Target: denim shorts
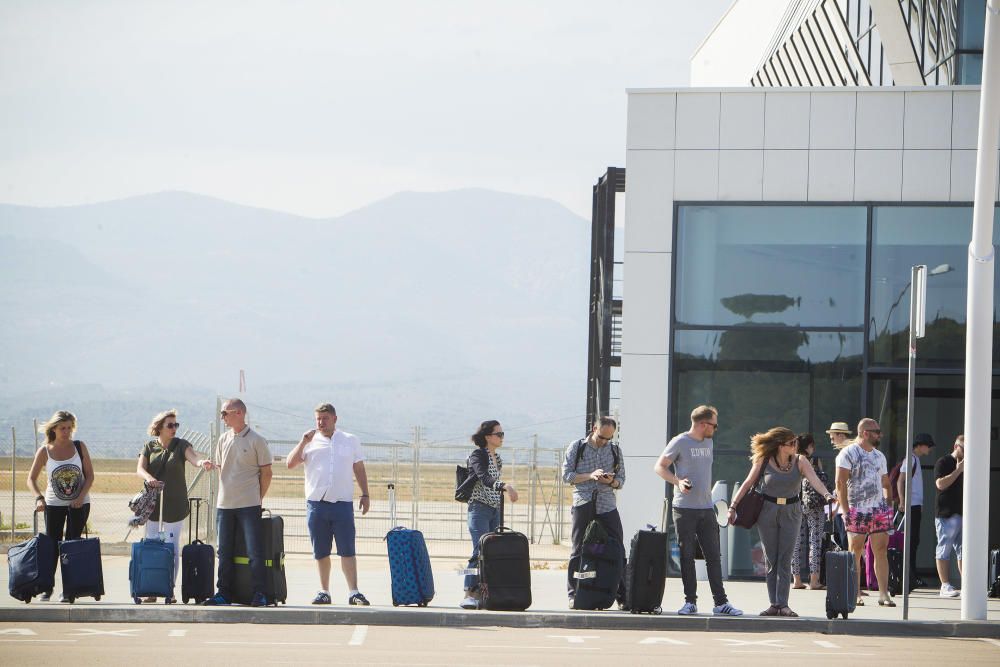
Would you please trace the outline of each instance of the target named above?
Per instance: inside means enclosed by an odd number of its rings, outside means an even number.
[[[335,539],[338,555],[342,557],[355,557],[355,527],[352,502],[307,501],[307,523],[310,535],[314,558],[319,560],[330,556],[332,546]]]
[[[845,528],[848,533],[868,535],[878,533],[885,533],[892,529],[893,509],[884,503],[882,505],[872,508],[859,508],[853,507],[849,508],[848,516],[845,522]]]
[[[962,516],[956,514],[946,518],[935,518],[935,525],[937,537],[936,559],[941,560],[948,560],[953,549],[960,561],[962,558]]]

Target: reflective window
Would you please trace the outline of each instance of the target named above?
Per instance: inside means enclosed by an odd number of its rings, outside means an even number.
[[[678,228],[675,316],[679,323],[695,325],[753,325],[764,324],[862,327],[864,316],[864,288],[867,212],[862,206],[680,206]]]
[[[965,357],[965,328],[967,265],[967,248],[971,237],[972,207],[951,207],[930,206],[918,207],[881,206],[873,210],[873,230],[870,339],[871,347],[871,364],[904,367],[907,363],[911,267],[920,264],[928,265],[925,336],[918,345],[918,367],[960,366]],[[994,312],[1000,302],[1000,291],[994,290]],[[1000,228],[997,215],[994,224],[994,239]]]
[[[984,46],[986,0],[959,0],[958,37],[958,49],[977,49],[982,50]],[[981,55],[980,57],[980,69],[981,67]]]
[[[981,85],[983,62],[983,55],[974,53],[965,53],[963,54],[958,54],[958,63],[956,75],[956,84],[961,85]]]

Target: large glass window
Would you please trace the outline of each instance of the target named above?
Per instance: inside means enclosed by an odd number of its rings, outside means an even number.
[[[678,214],[676,322],[691,325],[789,325],[862,327],[864,317],[864,285],[867,212],[864,206],[681,206]]]
[[[972,208],[967,206],[948,207],[938,206],[907,207],[903,206],[876,206],[873,211],[870,341],[872,364],[883,366],[906,366],[907,360],[911,266],[922,264],[928,265],[925,338],[921,340],[918,350],[918,367],[959,367],[965,359],[965,322],[968,243],[971,237]],[[994,310],[999,313],[1000,291],[994,290]],[[994,238],[998,238],[1000,215],[996,215],[994,225]]]

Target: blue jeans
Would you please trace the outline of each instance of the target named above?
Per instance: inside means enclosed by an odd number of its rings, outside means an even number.
[[[234,566],[233,561],[235,549],[236,528],[237,522],[245,539],[249,559],[254,592],[263,594],[265,589],[266,569],[263,554],[263,525],[261,521],[261,506],[252,506],[234,509],[217,509],[218,556],[219,560],[217,586],[217,591],[232,601],[231,588]]]
[[[499,508],[495,508],[477,501],[471,501],[468,507],[468,526],[473,545],[473,551],[468,563],[469,569],[478,567],[479,549],[479,542],[481,537],[486,534],[497,530],[499,526],[500,516]],[[479,575],[466,575],[464,585],[465,590],[477,590],[479,586]]]

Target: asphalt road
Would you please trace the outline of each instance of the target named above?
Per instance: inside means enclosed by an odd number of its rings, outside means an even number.
[[[423,628],[380,626],[312,626],[185,624],[76,625],[71,623],[29,624],[0,624],[0,665],[179,665],[325,665],[346,660],[352,665],[397,665],[409,667],[478,663],[499,667],[503,665],[642,665],[726,663],[745,665],[845,665],[861,661],[868,664],[947,665],[1000,664],[1000,640],[852,637],[796,633],[643,632],[639,631],[564,631],[548,629],[472,628]]]

